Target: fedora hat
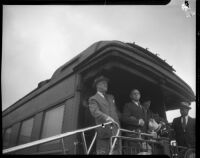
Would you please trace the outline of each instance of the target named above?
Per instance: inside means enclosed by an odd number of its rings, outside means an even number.
[[[187,102],[180,102],[180,108],[182,108],[191,109],[190,104]]]
[[[97,83],[99,83],[101,81],[105,81],[109,82],[109,79],[107,77],[103,76],[99,76],[96,78],[95,79],[93,83],[93,87],[95,88]]]

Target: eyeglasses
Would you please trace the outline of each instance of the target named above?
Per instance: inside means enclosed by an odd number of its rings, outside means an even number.
[[[136,92],[132,94],[135,94],[133,95],[139,94],[141,93]]]

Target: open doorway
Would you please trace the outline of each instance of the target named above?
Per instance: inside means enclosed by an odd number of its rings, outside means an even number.
[[[149,97],[147,98],[151,98],[152,103],[150,108],[153,112],[159,114],[162,118],[165,113],[163,113],[163,100],[162,93],[158,85],[152,83],[144,78],[137,76],[137,75],[123,69],[119,67],[113,67],[105,71],[102,71],[93,75],[83,82],[82,86],[81,95],[81,104],[79,110],[79,128],[83,128],[95,125],[94,119],[91,115],[88,106],[88,101],[89,97],[90,97],[96,93],[96,91],[94,87],[92,87],[94,79],[95,79],[97,75],[103,75],[109,78],[108,91],[108,93],[114,95],[116,103],[117,109],[121,114],[122,114],[125,103],[130,102],[130,96],[129,98],[130,91],[134,88],[138,89],[141,93],[141,102],[142,102],[144,98]],[[90,131],[92,132],[88,132],[87,142],[91,142],[94,131]],[[120,121],[120,122],[123,128],[123,126],[122,121]]]
[[[146,97],[150,98],[152,102],[150,108],[153,112],[159,114],[160,116],[165,118],[165,114],[163,110],[163,99],[162,92],[158,85],[152,83],[143,78],[140,77],[122,69],[114,67],[108,71],[102,71],[100,74],[104,75],[109,78],[108,91],[108,93],[114,95],[118,111],[121,113],[123,112],[123,108],[125,104],[126,103],[130,101],[130,96],[129,98],[130,91],[134,88],[138,89],[141,93],[141,97],[140,101],[143,102]],[[84,82],[84,85],[82,89],[81,102],[81,103],[85,110],[82,110],[81,109],[81,114],[83,114],[83,111],[87,111],[89,112],[87,108],[88,104],[88,100],[90,96],[94,95],[97,91],[92,86],[95,75]],[[92,122],[89,114],[85,114],[85,118],[84,116],[85,121],[84,125],[90,125],[95,122]],[[88,120],[89,118],[89,122],[87,122]],[[89,117],[88,119],[86,118]]]

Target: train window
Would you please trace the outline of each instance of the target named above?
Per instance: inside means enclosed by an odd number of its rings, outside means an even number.
[[[56,135],[61,133],[62,131],[62,127],[64,111],[64,105],[53,109],[46,112],[45,115],[43,126],[41,138],[44,138]],[[58,148],[57,142],[58,143],[61,141],[59,140],[55,140],[55,141],[47,143],[40,145],[40,151],[47,150],[53,150],[57,148]]]
[[[31,135],[33,126],[33,122],[34,120],[35,119],[31,118],[27,120],[22,122],[21,128],[20,131],[19,139],[18,144],[22,144],[27,143],[31,141]]]
[[[43,126],[42,137],[43,138],[49,137],[57,134],[60,134],[62,129],[63,114],[64,112],[64,106],[59,106],[61,107],[55,108],[46,112]]]
[[[12,131],[11,126],[9,129],[8,127],[5,131],[4,135],[3,148],[8,148],[10,146],[11,134]]]

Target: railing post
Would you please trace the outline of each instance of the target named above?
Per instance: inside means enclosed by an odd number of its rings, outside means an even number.
[[[93,139],[87,152],[87,156],[89,154],[92,147],[95,141],[97,136],[97,132],[96,131]]]
[[[77,141],[75,141],[74,144],[75,148],[74,146],[74,153],[76,156],[77,152],[76,154],[77,148],[77,146],[79,142]]]
[[[116,142],[118,138],[116,138],[115,136],[114,141],[112,145],[112,137],[111,138],[111,142],[112,146],[111,146],[110,150],[109,155],[112,155]],[[118,137],[120,133],[120,129],[118,128],[116,135]]]
[[[87,153],[87,146],[85,138],[84,132],[80,133],[82,134],[82,136],[84,143],[83,141],[84,144],[85,149],[84,147],[85,151],[86,155]]]
[[[66,154],[65,149],[64,141],[63,138],[61,138],[62,142],[63,150],[64,156]]]

